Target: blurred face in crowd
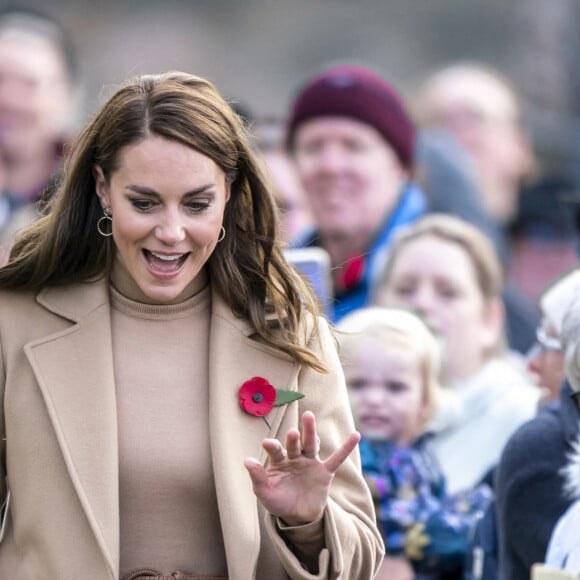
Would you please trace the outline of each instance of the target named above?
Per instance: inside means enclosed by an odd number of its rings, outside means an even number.
[[[506,86],[487,72],[469,69],[462,69],[441,73],[428,83],[422,98],[421,113],[424,125],[443,128],[453,134],[474,160],[482,185],[483,201],[490,213],[501,222],[507,221],[516,212],[519,183],[531,171],[532,159],[530,147],[518,124],[518,106],[514,96]]]
[[[370,438],[387,439],[399,446],[408,446],[419,433],[425,412],[423,379],[420,356],[413,348],[393,342],[387,346],[380,340],[362,340],[349,362],[343,366],[357,425],[362,434]]]
[[[63,137],[64,128],[71,113],[73,97],[65,66],[59,53],[49,41],[26,32],[8,30],[0,33],[0,149],[7,160],[34,155],[36,151],[52,147]]]
[[[121,152],[118,169],[113,172],[107,183],[99,166],[95,168],[98,195],[102,205],[111,210],[113,237],[120,259],[144,295],[154,303],[169,303],[180,300],[189,285],[194,281],[214,250],[220,233],[225,207],[231,193],[224,173],[212,159],[185,145],[156,136],[151,136],[140,142],[126,146]]]
[[[410,305],[423,312],[431,324],[444,340],[446,357],[446,368],[448,379],[465,378],[478,370],[485,360],[488,353],[500,340],[503,317],[500,303],[485,301],[477,279],[475,267],[467,251],[459,244],[431,235],[426,235],[409,240],[399,251],[395,259],[390,276],[379,293],[376,301],[383,305]]]
[[[544,320],[542,325],[537,332],[537,340],[528,355],[528,368],[537,385],[544,391],[542,402],[547,403],[557,400],[559,396],[561,385],[564,379],[565,374],[564,367],[564,354],[562,351],[561,344],[555,329],[548,321]]]
[[[365,123],[345,117],[320,117],[308,121],[299,126],[296,132],[294,153],[298,172],[316,223],[323,238],[352,239],[355,245],[365,245],[369,236],[382,220],[386,211],[393,204],[408,174],[399,161],[393,149],[376,129]],[[363,249],[358,247],[353,247],[354,253]]]

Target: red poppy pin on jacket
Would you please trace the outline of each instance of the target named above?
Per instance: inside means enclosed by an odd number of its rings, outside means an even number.
[[[304,394],[293,391],[281,389],[276,389],[263,377],[256,376],[244,382],[239,389],[239,397],[240,405],[245,412],[258,417],[262,417],[269,429],[272,427],[265,416],[272,408],[284,405],[304,397]]]

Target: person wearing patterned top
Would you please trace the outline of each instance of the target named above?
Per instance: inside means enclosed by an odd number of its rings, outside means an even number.
[[[413,568],[406,577],[420,579],[460,578],[475,522],[492,498],[492,491],[486,484],[464,493],[449,495],[441,469],[429,445],[430,434],[425,430],[427,422],[442,399],[438,379],[441,363],[441,349],[436,337],[417,314],[402,308],[367,307],[347,315],[338,326],[343,366],[357,425],[362,435],[360,446],[363,470],[374,499],[378,522],[382,531],[388,558],[385,567],[394,559],[405,559]]]

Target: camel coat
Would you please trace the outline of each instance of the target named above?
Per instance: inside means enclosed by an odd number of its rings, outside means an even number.
[[[0,419],[0,501],[8,500],[0,547],[0,578],[14,580],[116,580],[119,576],[119,506],[117,418],[112,354],[108,281],[102,281],[47,289],[38,294],[0,291],[0,397],[3,403]],[[251,330],[245,321],[236,318],[217,293],[213,292],[210,336],[209,385],[210,440],[214,475],[230,580],[262,580],[326,578],[371,579],[383,556],[383,544],[375,523],[371,497],[361,476],[359,456],[354,452],[334,477],[324,522],[326,548],[319,555],[319,575],[312,575],[304,570],[277,531],[275,522],[258,503],[242,460],[250,455],[265,461],[261,443],[265,437],[283,437],[289,427],[298,426],[301,413],[310,408],[318,419],[322,459],[341,443],[354,427],[334,343],[326,323],[321,322],[321,340],[311,344],[333,370],[327,375],[302,368],[284,355],[251,339]],[[271,432],[262,419],[242,412],[238,399],[239,385],[256,374],[267,378],[275,387],[302,391],[304,399],[273,409],[268,416]]]

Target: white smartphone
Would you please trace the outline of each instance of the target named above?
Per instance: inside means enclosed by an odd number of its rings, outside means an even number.
[[[333,304],[333,296],[330,258],[327,252],[321,248],[315,247],[308,247],[304,248],[289,248],[284,250],[285,258],[301,273],[311,285],[319,298],[326,316],[330,319],[332,318]]]

